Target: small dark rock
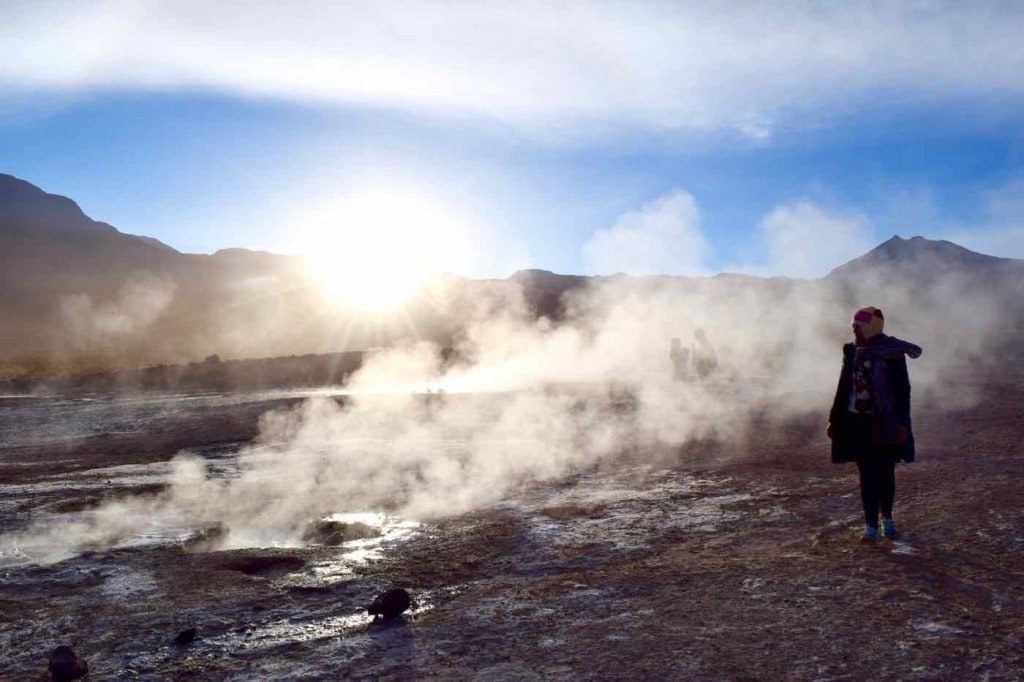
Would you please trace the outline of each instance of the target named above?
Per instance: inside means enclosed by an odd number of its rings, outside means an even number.
[[[355,540],[379,537],[381,533],[379,529],[360,522],[343,522],[326,519],[321,519],[308,524],[302,535],[302,539],[307,542],[331,546],[335,546]]]
[[[405,589],[398,588],[387,591],[377,596],[371,605],[367,607],[368,614],[386,619],[392,619],[397,617],[410,607],[411,601],[409,593]]]
[[[88,673],[88,665],[83,659],[79,658],[69,646],[57,646],[50,655],[48,669],[52,679],[56,682],[64,682],[81,678]]]
[[[191,643],[195,638],[197,631],[197,627],[192,627],[180,632],[174,639],[174,644],[178,646],[185,646]]]

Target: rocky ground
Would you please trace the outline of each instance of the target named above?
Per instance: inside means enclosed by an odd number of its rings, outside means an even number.
[[[513,680],[546,679],[1022,679],[1024,672],[1024,522],[1019,481],[1024,480],[1024,388],[1015,376],[989,379],[982,402],[961,411],[917,409],[918,462],[897,471],[899,539],[870,546],[857,542],[860,518],[855,467],[830,465],[821,415],[783,423],[762,420],[744,444],[695,443],[678,451],[639,454],[550,483],[525,485],[491,508],[419,527],[417,532],[381,541],[366,553],[339,546],[204,552],[201,542],[167,541],[89,553],[47,566],[9,560],[0,569],[0,678],[46,679],[46,654],[59,644],[70,644],[90,665],[91,679],[265,679],[418,678]],[[227,455],[252,436],[260,406],[214,409],[166,424],[164,433],[97,437],[60,445],[0,449],[1,531],[16,530],[40,513],[72,513],[114,494],[152,494],[160,484],[133,479],[119,488],[81,485],[91,474],[109,481],[111,465],[159,464],[186,444],[214,457]],[[394,586],[408,587],[418,604],[399,622],[372,622],[363,609],[377,593]],[[175,646],[177,633],[196,626],[194,642]]]

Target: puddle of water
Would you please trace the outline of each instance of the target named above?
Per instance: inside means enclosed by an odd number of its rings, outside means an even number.
[[[0,567],[36,563],[48,564],[71,558],[88,549],[120,549],[182,545],[202,538],[209,530],[209,524],[200,527],[182,523],[181,519],[152,519],[142,528],[127,530],[120,536],[105,534],[96,522],[98,513],[95,509],[57,514],[46,514],[31,534],[0,536]],[[336,553],[331,559],[314,565],[311,574],[318,584],[329,584],[350,577],[358,565],[381,558],[387,550],[412,537],[419,531],[421,524],[382,513],[338,513],[325,518],[346,523],[359,522],[377,529],[380,536],[349,541],[335,547]],[[305,547],[307,543],[279,535],[280,531],[253,529],[241,529],[229,532],[222,541],[213,540],[207,549],[290,548]]]
[[[337,547],[339,553],[330,559],[314,563],[305,574],[298,574],[291,579],[298,584],[308,584],[310,580],[319,585],[329,585],[351,578],[356,567],[369,561],[382,558],[385,552],[400,543],[407,541],[420,531],[422,524],[381,513],[337,513],[325,517],[325,520],[347,523],[361,523],[376,529],[381,533],[378,537],[359,539],[343,543]]]
[[[323,617],[286,617],[263,623],[255,623],[243,630],[203,639],[200,648],[210,647],[238,651],[267,649],[283,645],[335,638],[347,638],[356,637],[391,628],[398,629],[404,627],[410,618],[418,617],[435,608],[429,594],[415,594],[416,607],[405,614],[404,619],[392,621],[375,620],[362,609],[357,612],[344,615]]]
[[[269,648],[289,643],[306,642],[332,637],[342,636],[346,633],[367,627],[373,619],[363,611],[362,613],[306,621],[297,619],[287,618],[268,623],[251,626],[241,633],[230,633],[202,640],[203,644],[215,647],[224,647],[234,651],[239,650]]]
[[[0,403],[0,446],[45,445],[98,435],[141,432],[169,416],[191,411],[322,395],[341,395],[343,391],[330,387],[322,389],[302,390],[236,391],[225,393],[201,391],[187,393],[175,392],[147,391],[136,393],[112,393],[77,396],[22,396]]]
[[[27,498],[38,495],[66,494],[124,489],[167,482],[173,466],[169,461],[147,464],[133,464],[64,473],[46,477],[33,483],[10,485],[0,485],[0,494]]]

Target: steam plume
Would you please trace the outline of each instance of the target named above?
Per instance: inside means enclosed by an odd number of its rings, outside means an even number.
[[[473,309],[454,364],[442,362],[438,347],[421,343],[374,355],[350,383],[351,397],[343,402],[314,398],[295,408],[263,415],[258,440],[239,451],[237,477],[214,476],[205,460],[186,452],[174,459],[169,490],[156,497],[123,500],[99,509],[90,520],[53,529],[40,525],[19,536],[3,538],[0,545],[57,546],[66,551],[109,544],[156,525],[198,527],[218,523],[229,527],[226,547],[298,542],[304,524],[327,513],[382,510],[422,521],[495,503],[524,482],[549,479],[600,465],[622,455],[671,452],[692,439],[713,437],[741,447],[751,410],[768,410],[779,418],[817,412],[825,419],[840,362],[839,345],[848,340],[850,316],[855,307],[870,303],[886,310],[887,332],[924,345],[925,356],[911,365],[917,409],[923,409],[933,395],[971,400],[970,394],[949,391],[953,368],[983,356],[1001,334],[1002,302],[954,277],[936,281],[927,291],[893,285],[885,271],[862,277],[852,289],[820,282],[722,277],[693,280],[661,278],[608,278],[570,297],[566,321],[557,324],[527,315],[520,291],[512,284],[491,293],[496,297]],[[673,337],[697,353],[713,352],[709,371],[689,367],[687,379],[675,382],[668,351]]]

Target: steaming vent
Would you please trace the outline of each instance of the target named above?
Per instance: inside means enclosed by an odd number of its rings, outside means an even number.
[[[409,537],[419,529],[420,524],[413,521],[405,520],[382,513],[335,513],[316,520],[308,524],[299,538],[308,546],[318,546],[340,547],[344,549],[344,558],[350,561],[362,561],[378,558],[386,546]]]

